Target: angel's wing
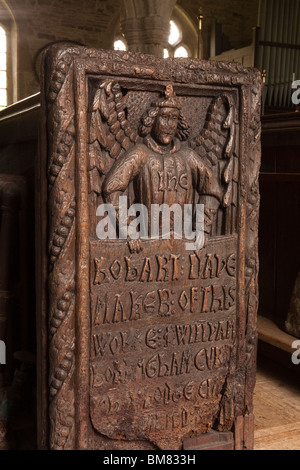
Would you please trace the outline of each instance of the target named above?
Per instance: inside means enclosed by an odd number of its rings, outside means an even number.
[[[225,226],[225,233],[232,233],[234,230],[234,224],[237,199],[238,169],[238,163],[237,156],[235,152],[235,114],[234,103],[231,95],[224,93],[214,98],[211,103],[207,114],[204,126],[200,134],[190,140],[190,145],[210,167],[224,188],[222,204],[222,208],[226,208],[226,220],[221,223]]]
[[[90,192],[94,192],[99,196],[101,193],[101,184],[105,175],[109,170],[115,160],[119,157],[134,144],[137,138],[137,134],[130,126],[126,117],[126,102],[119,83],[114,81],[106,80],[97,88],[92,101],[89,114],[89,165],[88,170],[89,174]]]

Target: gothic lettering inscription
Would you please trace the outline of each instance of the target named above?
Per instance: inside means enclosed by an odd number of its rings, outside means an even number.
[[[107,241],[99,248],[98,242],[91,242],[90,269],[91,301],[90,375],[90,402],[92,423],[97,431],[111,438],[146,439],[159,444],[161,436],[165,437],[176,429],[182,435],[205,429],[207,423],[211,424],[218,414],[222,389],[229,371],[233,366],[236,353],[236,237],[232,236],[209,244],[201,251],[187,251],[183,249],[183,241],[173,241],[172,247],[161,242],[146,242],[142,253],[131,253],[125,245],[119,242]]]

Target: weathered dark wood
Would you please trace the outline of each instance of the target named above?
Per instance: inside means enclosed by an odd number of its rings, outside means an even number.
[[[260,160],[260,80],[257,72],[235,64],[158,58],[139,54],[54,46],[45,53],[43,68],[42,108],[44,117],[39,178],[38,287],[40,322],[43,338],[40,344],[42,381],[40,385],[43,419],[41,446],[56,449],[181,449],[185,440],[198,435],[199,444],[214,435],[207,447],[227,436],[231,436],[225,447],[233,447],[236,421],[241,417],[244,423],[240,434],[246,448],[251,448],[253,439],[252,398],[255,381],[257,290],[257,237],[259,200],[258,179]],[[97,237],[97,207],[104,202],[113,205],[119,218],[119,194],[128,196],[129,203],[143,203],[148,210],[152,203],[172,205],[203,203],[205,207],[205,244],[188,251],[184,240],[174,238],[136,241],[130,239],[102,240]],[[123,232],[118,218],[118,231]]]

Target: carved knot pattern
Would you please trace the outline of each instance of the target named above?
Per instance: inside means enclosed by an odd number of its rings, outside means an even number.
[[[66,347],[63,357],[50,380],[50,388],[49,405],[51,429],[50,440],[51,449],[60,450],[73,447],[75,415],[74,398],[74,394],[71,389],[74,366],[74,355],[75,345],[73,337],[71,344]]]
[[[57,394],[61,388],[64,382],[68,376],[74,361],[74,353],[75,345],[67,350],[62,361],[59,365],[57,369],[55,370],[54,375],[50,383],[50,400],[52,400]]]
[[[53,103],[62,87],[69,69],[70,64],[72,60],[71,54],[65,53],[60,58],[56,64],[50,79],[49,84],[48,92],[48,96],[47,96],[49,104]]]
[[[65,415],[62,413],[60,417],[60,427],[58,433],[55,438],[55,440],[53,446],[53,450],[59,450],[64,449],[67,443],[68,437],[71,433],[74,426],[74,419],[75,415],[74,410],[74,402],[72,402],[71,405],[72,412],[69,414]]]
[[[48,206],[50,217],[48,237],[49,242],[48,261],[49,271],[48,280],[49,302],[48,310],[49,314],[48,322],[49,328],[49,412],[50,426],[49,443],[51,449],[65,449],[74,447],[74,392],[73,387],[75,339],[75,243],[74,232],[76,211],[74,174],[75,162],[75,132],[74,121],[75,111],[74,102],[68,98],[74,94],[72,55],[62,51],[53,57],[50,53],[48,57],[49,69],[48,79],[45,85],[48,127],[48,163],[47,167],[48,185]]]
[[[49,253],[50,251],[49,268],[50,272],[52,271],[53,265],[56,261],[62,250],[65,244],[70,232],[74,222],[75,216],[75,209],[76,205],[75,201],[72,201],[54,234],[53,239],[50,244]]]
[[[66,317],[70,310],[70,308],[73,302],[74,297],[75,283],[74,279],[73,279],[62,296],[57,302],[56,308],[50,321],[50,340],[54,335],[57,331]]]
[[[58,176],[70,153],[74,143],[74,139],[75,131],[74,124],[73,120],[72,120],[58,143],[57,148],[53,156],[53,160],[49,169],[48,182],[48,189],[50,192]]]

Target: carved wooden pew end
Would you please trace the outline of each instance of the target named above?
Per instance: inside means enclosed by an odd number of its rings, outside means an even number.
[[[55,449],[149,449],[251,448],[253,439],[253,391],[255,382],[256,350],[257,279],[258,176],[260,161],[260,80],[258,72],[235,63],[217,63],[186,59],[161,59],[140,54],[55,46],[46,51],[43,62],[43,123],[39,174],[41,190],[37,198],[39,225],[37,257],[39,261],[38,284],[38,317],[40,332],[40,447]]]

